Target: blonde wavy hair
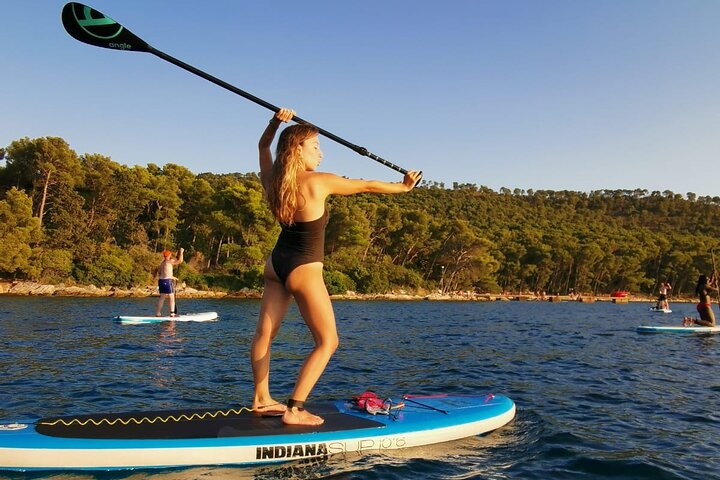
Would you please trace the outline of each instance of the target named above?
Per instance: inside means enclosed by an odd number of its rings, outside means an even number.
[[[299,198],[297,179],[297,174],[304,169],[303,160],[297,149],[305,141],[318,135],[318,129],[312,125],[298,124],[285,128],[281,133],[277,143],[275,160],[273,164],[270,183],[267,193],[267,200],[274,216],[283,224],[290,225],[294,223],[294,215],[298,208]]]

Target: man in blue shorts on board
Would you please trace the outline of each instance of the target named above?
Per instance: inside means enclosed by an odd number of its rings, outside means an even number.
[[[158,268],[158,285],[160,297],[156,309],[156,316],[162,316],[162,309],[165,299],[168,299],[170,311],[170,317],[177,317],[175,302],[174,281],[178,279],[173,276],[173,267],[182,263],[183,259],[184,249],[180,248],[177,258],[173,258],[173,252],[166,250],[162,251],[163,256],[163,260]]]

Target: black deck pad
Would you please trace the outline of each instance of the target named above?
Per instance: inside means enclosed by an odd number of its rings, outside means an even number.
[[[282,423],[282,417],[259,417],[241,407],[231,407],[223,409],[204,409],[138,412],[114,414],[100,414],[44,418],[37,422],[36,429],[38,433],[49,436],[69,438],[124,439],[186,439],[277,435],[300,433],[337,431],[367,428],[383,428],[384,424],[371,420],[339,412],[332,402],[308,405],[310,411],[323,417],[325,421],[321,426],[287,426]]]

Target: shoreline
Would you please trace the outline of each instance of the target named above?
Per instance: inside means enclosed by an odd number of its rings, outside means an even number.
[[[332,300],[427,301],[466,301],[477,302],[500,301],[565,302],[578,302],[583,303],[606,302],[621,304],[642,302],[647,303],[655,303],[657,298],[641,295],[631,295],[627,297],[612,297],[608,294],[604,295],[547,295],[540,297],[530,294],[498,294],[467,292],[441,293],[437,291],[428,293],[410,293],[402,291],[393,293],[375,294],[361,294],[353,292],[331,296]],[[0,296],[37,296],[134,298],[157,297],[157,286],[136,287],[125,289],[115,287],[79,286],[75,285],[67,286],[63,284],[55,285],[24,281],[0,281]],[[176,298],[195,299],[219,299],[223,298],[258,299],[262,298],[262,291],[246,288],[235,292],[205,291],[179,285],[176,292]],[[693,303],[697,301],[693,298],[672,298],[670,303]]]

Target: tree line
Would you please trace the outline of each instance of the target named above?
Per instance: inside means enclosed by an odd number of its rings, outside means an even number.
[[[372,293],[427,290],[496,292],[543,291],[564,294],[570,291],[599,294],[621,289],[652,295],[661,281],[670,280],[676,293],[692,293],[698,274],[711,274],[714,267],[713,249],[719,245],[720,197],[642,190],[599,190],[590,192],[506,189],[495,190],[471,184],[425,182],[407,195],[334,196],[327,202],[330,215],[326,233],[325,279],[331,293],[357,292]],[[177,273],[185,283],[196,288],[233,290],[262,287],[262,268],[280,229],[267,207],[257,173],[196,174],[177,164],[126,167],[101,154],[78,155],[61,137],[19,138],[0,152],[0,245],[0,277],[59,283],[72,283],[131,287],[151,284],[163,249],[185,248],[187,261]]]

